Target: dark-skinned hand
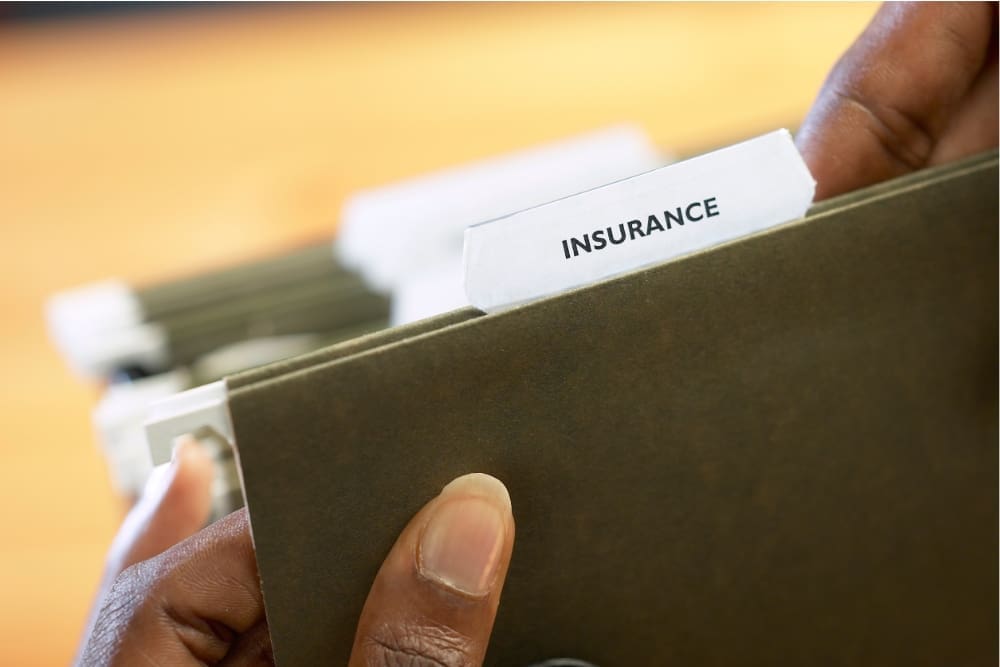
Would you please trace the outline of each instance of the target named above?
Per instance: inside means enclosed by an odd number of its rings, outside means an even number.
[[[178,667],[212,665],[272,665],[273,659],[246,510],[237,511],[155,556],[128,564],[146,553],[138,544],[150,545],[151,533],[174,532],[165,528],[199,514],[203,522],[207,515],[208,483],[211,463],[193,440],[182,443],[167,471],[159,472],[161,487],[148,494],[160,500],[137,506],[130,518],[146,506],[147,516],[124,551],[134,553],[106,591],[79,660],[85,665],[169,665]],[[402,532],[378,572],[360,616],[350,666],[429,665],[480,665],[485,654],[513,547],[514,525],[509,497],[503,484],[488,475],[472,474],[455,479],[418,512]],[[190,485],[187,496],[173,495],[172,521],[164,520],[176,484]],[[181,506],[192,508],[204,502],[207,509],[179,512]]]
[[[993,3],[894,3],[885,3],[856,42],[844,54],[829,75],[795,140],[817,182],[816,199],[823,199],[926,167],[950,162],[998,146],[997,4]]]

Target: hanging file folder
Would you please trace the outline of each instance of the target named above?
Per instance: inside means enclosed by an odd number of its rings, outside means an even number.
[[[280,665],[344,664],[348,657],[358,616],[378,567],[408,519],[448,481],[472,470],[496,474],[510,489],[517,527],[514,553],[486,663],[519,665],[567,655],[601,665],[726,664],[996,664],[997,513],[997,153],[957,162],[823,202],[804,218],[694,254],[489,315],[466,309],[235,375],[161,407],[148,428],[155,457],[168,457],[171,438],[208,425],[236,447],[251,522],[276,661]]]

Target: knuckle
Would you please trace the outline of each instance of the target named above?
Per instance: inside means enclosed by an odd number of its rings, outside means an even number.
[[[110,617],[121,629],[122,635],[131,634],[134,629],[143,628],[148,632],[154,629],[159,637],[169,637],[176,647],[181,648],[199,664],[214,664],[224,657],[228,647],[234,641],[234,633],[224,625],[190,612],[183,605],[176,607],[173,600],[177,597],[180,560],[172,553],[166,552],[151,559],[137,563],[122,572],[114,582],[109,597],[121,601],[122,607],[117,619]]]
[[[129,567],[116,576],[104,597],[80,659],[80,665],[118,665],[126,662],[122,655],[128,637],[135,628],[149,624],[151,615],[155,613],[152,605],[147,572],[147,567],[140,564]]]
[[[126,614],[130,617],[139,616],[148,611],[153,599],[153,589],[156,581],[148,562],[140,562],[127,568],[117,575],[112,584],[106,597],[106,606],[113,606],[116,614],[121,615]]]
[[[363,664],[367,667],[470,667],[477,663],[473,643],[469,638],[448,627],[428,622],[416,622],[400,626],[381,625],[373,630],[363,645]]]
[[[862,127],[872,135],[885,155],[909,170],[919,169],[927,164],[936,142],[936,134],[925,114],[911,112],[902,106],[879,100],[877,94],[871,94],[862,87],[844,86],[834,91],[841,103],[859,113],[862,119]]]

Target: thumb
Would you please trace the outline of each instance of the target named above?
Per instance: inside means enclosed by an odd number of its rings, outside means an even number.
[[[381,667],[399,664],[432,664],[447,667],[481,666],[485,655],[513,548],[514,524],[509,496],[501,481],[484,474],[470,474],[451,482],[409,522],[381,567],[361,615],[350,662],[350,667]]]

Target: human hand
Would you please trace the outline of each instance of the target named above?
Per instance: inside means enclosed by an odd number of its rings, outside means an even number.
[[[350,664],[355,667],[405,664],[480,665],[484,657],[513,546],[514,526],[507,489],[492,477],[475,473],[455,480],[413,518],[397,540],[376,577],[359,622]],[[80,658],[83,665],[128,665],[144,663],[179,665],[226,664],[274,664],[246,511],[241,509],[151,559],[136,563],[118,575],[104,599]],[[175,458],[175,465],[193,455],[190,449]]]
[[[953,161],[998,145],[997,7],[995,3],[889,3],[883,4],[868,27],[832,69],[797,136],[797,144],[817,182],[816,200],[822,199],[926,167]]]
[[[92,631],[102,604],[117,577],[130,566],[156,556],[200,530],[205,524],[211,512],[211,484],[215,472],[213,460],[193,438],[178,442],[171,464],[156,468],[146,484],[143,494],[129,512],[110,547],[94,604],[85,627],[80,652],[86,647],[86,642]],[[77,663],[82,658],[78,652]]]

